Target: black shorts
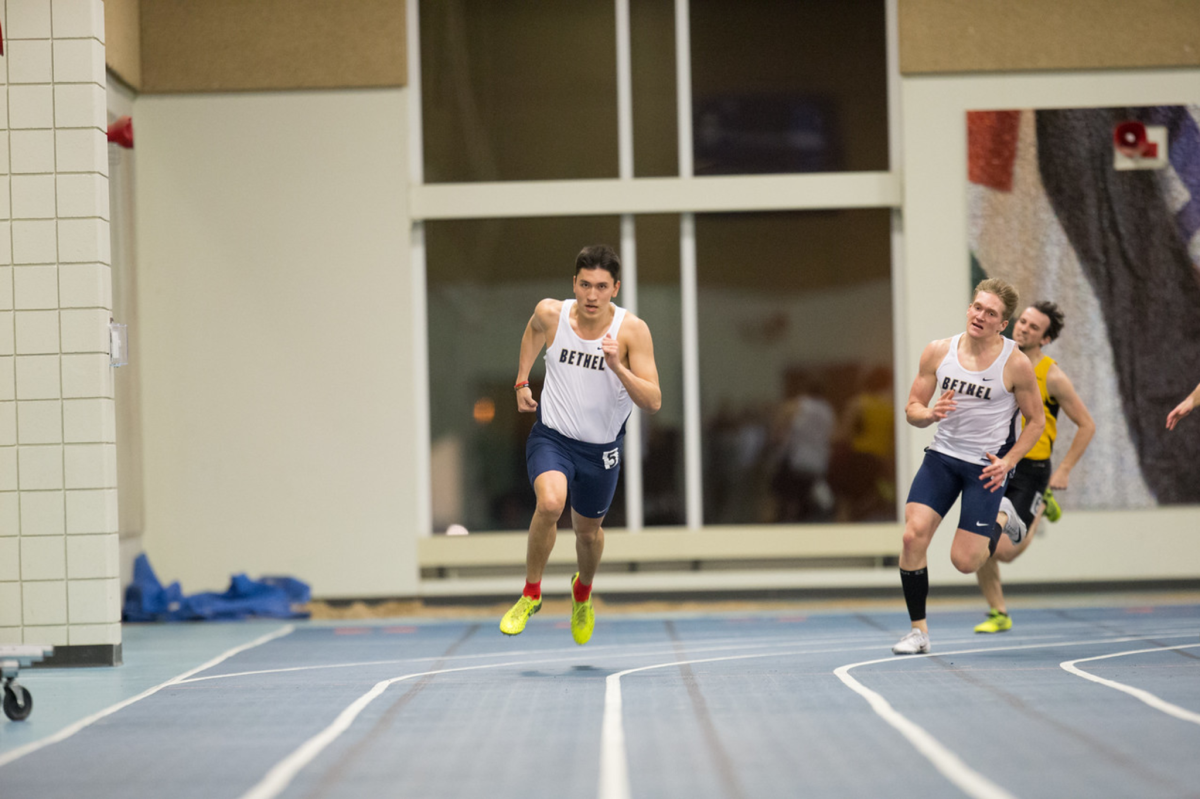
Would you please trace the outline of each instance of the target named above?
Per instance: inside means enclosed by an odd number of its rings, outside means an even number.
[[[1005,490],[1005,495],[1013,504],[1018,514],[1027,526],[1031,525],[1044,503],[1043,495],[1048,485],[1052,470],[1050,459],[1040,460],[1022,459],[1012,474]]]

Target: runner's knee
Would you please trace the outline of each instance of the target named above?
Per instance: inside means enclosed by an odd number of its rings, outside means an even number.
[[[914,553],[922,553],[926,551],[931,540],[932,534],[911,523],[906,524],[902,540],[903,547],[905,552]]]
[[[951,562],[960,573],[969,574],[976,572],[981,564],[978,561],[978,557],[977,553],[962,551],[956,549],[951,552]]]
[[[554,491],[543,491],[538,494],[536,513],[541,516],[550,517],[556,520],[561,516],[565,508],[566,499],[564,494],[560,494]]]
[[[586,544],[591,544],[599,537],[600,529],[600,524],[587,524],[577,526],[575,530],[576,536],[578,540]]]
[[[989,539],[964,530],[959,530],[952,545],[950,554],[952,564],[960,573],[969,574],[977,572],[988,560],[990,554],[989,549]]]

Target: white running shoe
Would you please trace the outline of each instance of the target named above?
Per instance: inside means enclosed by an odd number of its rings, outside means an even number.
[[[1003,531],[1010,539],[1014,546],[1019,545],[1025,537],[1028,531],[1027,526],[1021,518],[1010,499],[1004,496],[1001,501],[999,510],[1007,514],[1007,521],[1004,527]]]
[[[919,654],[929,653],[931,650],[930,640],[928,634],[917,628],[912,628],[909,633],[902,638],[897,644],[892,647],[893,653],[898,655]]]

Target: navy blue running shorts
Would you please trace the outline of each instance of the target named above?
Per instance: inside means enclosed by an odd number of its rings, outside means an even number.
[[[549,471],[559,471],[567,477],[570,505],[579,515],[590,518],[601,518],[607,514],[616,489],[620,468],[623,435],[613,442],[606,444],[593,444],[572,439],[544,425],[539,419],[534,425],[527,440],[526,451],[527,469],[531,486],[538,476]]]
[[[958,528],[970,531],[989,538],[997,536],[996,521],[1000,503],[1004,495],[1004,485],[992,492],[985,488],[986,481],[980,479],[984,465],[971,463],[927,449],[924,460],[911,486],[907,502],[926,505],[944,518],[961,493],[962,500]]]

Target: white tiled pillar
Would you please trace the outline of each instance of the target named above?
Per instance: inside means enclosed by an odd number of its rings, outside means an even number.
[[[45,643],[101,663],[107,650],[119,661],[121,640],[116,487],[115,411],[108,333],[111,310],[103,0],[0,0],[5,50],[0,73],[8,103],[0,105],[0,643]]]

